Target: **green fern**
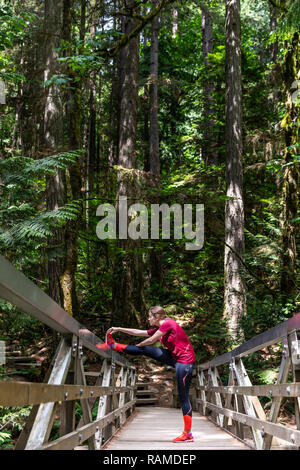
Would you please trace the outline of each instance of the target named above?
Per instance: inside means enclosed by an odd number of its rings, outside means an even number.
[[[67,169],[76,159],[80,158],[82,151],[70,151],[48,156],[42,159],[37,160],[19,155],[13,155],[1,161],[0,166],[1,177],[3,184],[0,188],[1,199],[0,204],[0,248],[9,249],[19,249],[25,246],[36,249],[37,244],[45,244],[46,240],[54,235],[56,229],[65,225],[68,221],[75,220],[81,212],[81,201],[73,201],[51,211],[44,210],[45,202],[43,204],[47,174],[54,174],[59,170]]]

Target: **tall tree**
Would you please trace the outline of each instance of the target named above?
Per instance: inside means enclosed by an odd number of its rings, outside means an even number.
[[[18,57],[20,57],[20,70],[26,79],[18,83],[18,90],[16,98],[16,106],[15,123],[13,133],[13,147],[21,149],[24,155],[31,156],[35,159],[38,152],[44,144],[44,136],[43,125],[45,106],[45,89],[40,85],[44,81],[45,69],[45,57],[51,48],[52,39],[48,45],[48,52],[45,50],[47,23],[46,18],[44,21],[44,14],[46,6],[44,2],[33,2],[32,10],[36,16],[32,21],[30,34],[26,33],[22,41],[20,49],[17,48],[14,54],[14,62],[18,63]],[[51,17],[48,22],[50,29]]]
[[[112,59],[111,74],[111,81],[110,104],[110,133],[109,137],[110,141],[108,155],[108,159],[106,163],[111,166],[117,163],[118,145],[118,138],[119,132],[118,125],[119,103],[119,83],[118,78],[119,56],[114,55]],[[117,31],[117,19],[115,15],[113,18],[113,29]],[[116,9],[116,0],[114,0],[114,9]]]
[[[149,87],[150,107],[149,113],[150,131],[149,151],[150,157],[150,171],[156,175],[160,174],[159,142],[158,110],[158,44],[159,22],[159,16],[157,15],[153,18],[152,27],[150,57],[150,83]],[[157,1],[153,0],[153,7],[155,8]]]
[[[75,220],[68,221],[65,232],[65,255],[63,272],[61,278],[61,284],[64,296],[64,309],[71,315],[77,315],[79,308],[76,290],[76,285],[75,276],[77,268],[78,254],[78,234],[82,219],[81,164],[78,156],[70,166],[68,170],[69,187],[71,195],[73,201],[78,201],[79,207],[79,213]],[[66,71],[70,81],[70,85],[67,95],[67,102],[65,111],[67,126],[67,138],[66,145],[69,150],[79,150],[81,147],[81,129],[80,125],[81,117],[81,81],[76,80],[76,76],[69,66]],[[65,52],[66,55],[71,55],[71,49],[72,39],[71,35],[72,29],[72,12],[73,0],[63,0],[63,39],[68,44],[68,48]],[[81,12],[84,13],[85,0],[82,0],[82,7]]]
[[[149,150],[149,96],[148,87],[146,81],[144,88],[144,93],[141,98],[141,104],[142,112],[144,119],[144,126],[143,143],[144,165],[144,171],[146,172],[150,171]],[[147,45],[148,41],[147,34],[147,29],[145,28],[143,32],[143,60],[146,67],[148,57],[147,50]],[[145,8],[144,14],[146,14],[146,6]]]
[[[241,75],[241,39],[240,16],[240,0],[227,0],[226,5],[226,106],[226,194],[228,198],[225,207],[225,238],[224,271],[225,290],[224,295],[224,314],[228,321],[229,333],[235,341],[242,333],[238,321],[244,316],[246,309],[246,301],[245,288],[243,279],[241,258],[244,251],[244,215],[243,192],[242,145],[242,109],[241,102],[242,98]]]
[[[203,61],[206,67],[206,75],[203,86],[204,107],[205,119],[203,125],[204,126],[203,133],[202,156],[205,163],[207,165],[217,164],[218,160],[216,135],[214,118],[213,117],[215,106],[213,95],[214,91],[214,85],[211,77],[210,62],[208,55],[213,53],[213,29],[210,7],[201,2],[202,20],[202,47]]]
[[[299,142],[299,125],[297,125],[298,109],[296,97],[298,93],[296,91],[299,79],[299,33],[295,31],[287,45],[282,66],[282,75],[284,91],[286,103],[286,110],[284,118],[281,125],[284,130],[285,139],[284,170],[282,192],[283,205],[282,226],[282,262],[281,289],[283,294],[290,294],[294,292],[296,287],[296,261],[297,257],[296,240],[296,226],[293,219],[296,219],[298,208],[298,192],[299,170],[299,164],[294,157],[297,153],[297,146]]]
[[[149,170],[156,176],[155,180],[155,188],[157,192],[157,196],[159,195],[160,179],[160,166],[159,143],[159,133],[158,110],[158,58],[159,36],[159,16],[156,15],[152,23],[151,39],[150,58],[150,74],[149,97],[150,101],[149,118],[150,125],[149,144]],[[161,251],[154,249],[150,251],[150,261],[151,281],[160,285],[161,279]],[[153,0],[153,8],[155,8],[157,1]]]
[[[127,45],[120,51],[120,101],[119,134],[118,163],[121,168],[118,174],[117,200],[123,196],[127,198],[128,206],[136,202],[133,198],[135,194],[134,183],[135,179],[129,170],[137,168],[136,153],[136,141],[138,98],[139,62],[139,35],[131,39]],[[140,315],[145,312],[145,304],[143,288],[143,266],[140,241],[128,238],[127,227],[128,219],[120,223],[119,231],[126,231],[126,238],[118,240],[117,247],[117,254],[115,262],[113,286],[113,321],[129,324],[135,324],[141,319]],[[127,16],[122,18],[123,24],[123,32],[127,35],[137,26],[137,19]],[[133,8],[133,2],[129,2],[127,6]]]
[[[61,37],[62,17],[62,1],[58,0],[45,0],[44,25],[44,61],[45,65],[44,78],[45,82],[50,81],[53,76],[59,73],[59,63],[57,60],[58,56],[56,50],[58,48]],[[58,153],[63,144],[63,111],[61,95],[59,88],[54,81],[50,86],[45,87],[44,129],[44,150],[46,154],[53,154]],[[62,303],[62,293],[60,287],[60,277],[63,271],[63,259],[62,255],[63,243],[63,229],[56,229],[53,237],[48,240],[48,264],[49,294],[57,303]],[[57,170],[55,175],[47,175],[46,180],[46,192],[47,210],[53,210],[65,204],[65,175],[64,170]],[[58,247],[61,250],[60,256],[57,256]]]

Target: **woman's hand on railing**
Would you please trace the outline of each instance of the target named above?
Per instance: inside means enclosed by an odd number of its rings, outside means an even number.
[[[118,327],[112,327],[108,329],[106,333],[107,334],[112,334],[119,331],[120,328]]]

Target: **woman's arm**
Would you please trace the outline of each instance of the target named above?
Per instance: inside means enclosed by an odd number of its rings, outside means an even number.
[[[154,343],[162,336],[165,334],[159,330],[156,332],[150,337],[143,341],[138,344],[136,345],[140,347],[141,347],[153,344]]]
[[[106,332],[112,334],[116,332],[121,332],[129,335],[138,336],[149,336],[147,332],[147,330],[143,330],[127,328],[117,327],[112,327]]]

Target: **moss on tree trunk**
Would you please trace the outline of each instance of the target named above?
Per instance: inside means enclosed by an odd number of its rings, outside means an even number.
[[[298,192],[299,166],[294,157],[297,151],[297,147],[299,132],[299,124],[297,120],[297,106],[296,101],[293,97],[293,83],[300,78],[298,75],[299,66],[298,62],[299,36],[298,32],[295,31],[285,53],[282,68],[283,85],[286,98],[286,112],[284,118],[281,123],[285,133],[285,145],[283,175],[282,188],[282,201],[283,211],[282,222],[282,258],[281,289],[283,294],[290,294],[294,292],[296,287],[296,267],[295,265],[297,256],[296,243],[296,226],[293,220],[297,217],[298,203]]]

